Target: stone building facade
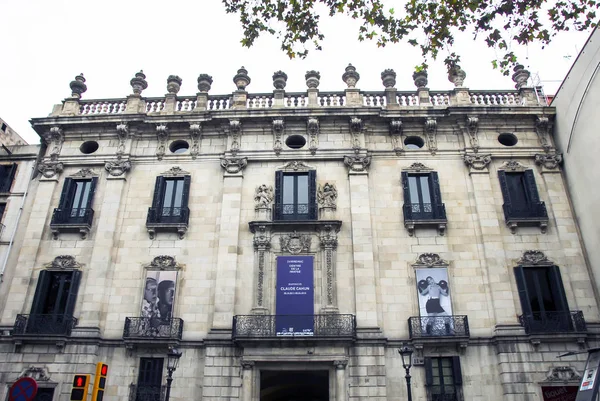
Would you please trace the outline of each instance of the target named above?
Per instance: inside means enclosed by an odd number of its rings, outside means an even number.
[[[27,142],[15,131],[9,126],[7,122],[0,118],[0,143],[6,146],[13,145],[27,145]]]
[[[31,200],[5,284],[1,322],[0,380],[4,391],[21,376],[37,378],[43,400],[68,400],[74,373],[94,373],[96,362],[110,365],[105,400],[162,401],[168,351],[177,347],[182,353],[170,396],[174,400],[405,400],[408,395],[399,348],[406,345],[413,349],[412,388],[413,400],[528,401],[548,399],[548,392],[566,392],[579,382],[585,356],[557,359],[557,354],[598,345],[598,302],[569,203],[551,133],[555,109],[539,105],[522,67],[514,72],[517,90],[474,91],[464,86],[465,72],[457,67],[448,74],[456,89],[445,92],[429,91],[425,74],[414,74],[417,91],[397,91],[393,70],[381,73],[385,91],[362,91],[356,87],[361,76],[349,65],[342,77],[347,87],[343,92],[319,93],[319,72],[306,72],[306,92],[285,92],[287,75],[275,72],[273,93],[254,95],[245,90],[251,79],[242,67],[233,79],[237,89],[230,95],[210,96],[211,76],[199,75],[197,96],[179,96],[181,78],[170,75],[164,98],[143,98],[147,83],[141,71],[130,81],[134,92],[125,99],[84,100],[85,79],[79,75],[71,84],[72,94],[48,116],[31,122],[47,145],[32,184]]]

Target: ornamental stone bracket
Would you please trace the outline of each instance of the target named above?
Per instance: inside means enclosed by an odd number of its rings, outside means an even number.
[[[353,155],[351,156],[344,156],[344,164],[347,166],[349,175],[358,174],[368,174],[368,169],[371,163],[371,156],[367,155],[362,156],[360,155]]]
[[[241,144],[242,125],[240,119],[230,119],[229,122],[229,135],[228,135],[230,143],[229,148],[231,154],[235,157],[240,150]]]
[[[233,157],[229,158],[225,157],[221,158],[220,165],[224,168],[225,172],[225,176],[242,176],[242,172],[246,167],[248,162],[246,157],[241,158]]]
[[[173,166],[168,170],[161,173],[161,176],[170,177],[178,177],[189,176],[192,174],[191,173],[182,169],[178,166]]]
[[[129,160],[119,160],[115,161],[105,161],[105,169],[108,173],[107,179],[124,179],[127,172],[131,170],[132,165]]]
[[[436,137],[437,131],[437,120],[434,118],[428,118],[425,122],[424,128],[424,132],[427,139],[428,147],[432,155],[435,155],[438,149],[437,146],[437,141]]]
[[[42,181],[58,181],[58,176],[64,169],[63,163],[56,160],[49,159],[45,159],[39,162],[37,166],[37,170],[42,174]]]
[[[563,159],[562,155],[557,153],[546,153],[542,154],[535,154],[535,164],[541,167],[541,173],[559,173],[560,171],[559,167],[562,163]]]
[[[61,255],[56,257],[52,262],[47,263],[42,266],[47,269],[58,269],[62,270],[67,269],[82,269],[83,265],[76,261],[75,257],[71,255]]]
[[[28,377],[33,378],[37,382],[50,382],[51,380],[48,370],[47,366],[39,367],[33,365],[31,365],[24,369],[19,375],[17,379]]]
[[[528,167],[515,160],[510,160],[506,162],[498,169],[500,170],[504,170],[514,172],[523,172],[529,169]]]
[[[489,173],[488,167],[492,160],[491,154],[486,155],[474,154],[468,154],[468,153],[463,156],[464,163],[469,167],[469,174],[485,174]]]
[[[538,138],[540,145],[546,153],[550,152],[553,147],[551,146],[549,135],[550,137],[551,124],[548,117],[544,116],[537,116],[535,123],[535,128]]]
[[[274,195],[273,187],[263,184],[255,188],[255,194],[254,198],[255,204],[256,220],[260,220],[267,221],[271,220],[272,216],[272,206]]]
[[[157,135],[158,145],[156,153],[158,160],[162,160],[165,154],[166,148],[166,143],[169,137],[169,130],[167,124],[161,123],[156,125],[156,131]]]
[[[473,149],[473,153],[478,153],[479,147],[480,149],[478,138],[479,118],[474,116],[468,116],[466,119],[466,126],[467,132],[469,136],[470,144]]]
[[[349,122],[350,126],[350,131],[352,138],[352,147],[355,154],[359,154],[361,147],[361,135],[363,134],[364,124],[363,119],[356,117],[352,117]]]
[[[335,184],[331,183],[326,183],[322,185],[319,183],[317,190],[317,199],[319,207],[319,215],[321,219],[330,220],[335,218],[335,212],[337,208],[337,199],[338,195],[337,190]]]
[[[321,310],[321,313],[339,313],[337,298],[336,273],[337,258],[336,255],[338,244],[338,234],[341,226],[335,226],[330,224],[326,224],[318,229],[317,234],[320,240],[321,254],[321,264],[323,272],[322,297],[325,301],[325,304]]]
[[[554,265],[554,262],[547,258],[547,257],[542,251],[536,250],[526,250],[521,257],[516,263],[521,266],[550,266]]]
[[[445,267],[449,267],[449,262],[441,258],[439,254],[433,253],[424,253],[419,255],[416,260],[412,265],[415,268],[430,268]]]
[[[402,171],[419,173],[422,172],[429,172],[434,170],[420,162],[416,162],[405,168],[402,168]]]
[[[52,126],[49,130],[43,137],[46,143],[50,146],[50,150],[49,157],[54,160],[59,156],[64,139],[65,139],[63,129],[59,126]]]
[[[200,152],[200,142],[202,130],[201,122],[190,122],[189,128],[190,134],[191,144],[190,155],[192,159],[196,159]]]
[[[175,257],[166,255],[160,255],[155,257],[151,262],[143,266],[146,270],[158,270],[162,271],[179,270],[183,268],[183,266],[176,262]]]
[[[305,172],[311,170],[315,170],[316,168],[312,166],[307,164],[303,161],[289,161],[284,164],[284,165],[277,167],[277,170],[288,171],[295,171],[293,172],[300,171]]]
[[[122,122],[116,125],[116,131],[119,142],[116,154],[118,159],[122,158],[126,151],[126,142],[129,137],[129,128],[126,122]]]
[[[582,377],[580,373],[571,366],[557,366],[550,369],[546,375],[546,378],[539,384],[566,384],[570,383],[573,384],[577,384],[581,381]]]
[[[283,118],[276,118],[272,120],[273,143],[273,149],[276,155],[280,155],[282,148],[282,138],[285,128],[285,123]]]
[[[309,139],[309,149],[311,154],[315,155],[318,148],[318,135],[320,131],[319,120],[315,117],[309,117],[307,121],[307,131]]]
[[[401,137],[403,132],[403,125],[401,119],[395,119],[390,121],[389,128],[389,133],[391,137],[392,145],[394,151],[397,155],[401,155],[404,150]]]

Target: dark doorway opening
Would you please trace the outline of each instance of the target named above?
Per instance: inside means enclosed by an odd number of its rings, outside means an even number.
[[[260,384],[260,401],[329,401],[329,373],[327,370],[305,371],[276,371],[262,370]]]

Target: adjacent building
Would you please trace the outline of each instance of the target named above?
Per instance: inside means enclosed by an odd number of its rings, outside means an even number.
[[[22,229],[5,279],[0,342],[0,378],[5,392],[21,376],[35,377],[40,387],[39,400],[68,400],[75,373],[94,374],[97,362],[109,365],[105,401],[219,400],[238,401],[321,400],[325,401],[406,400],[407,388],[399,348],[412,348],[412,397],[419,401],[538,401],[574,391],[580,379],[586,355],[557,359],[557,354],[598,346],[598,299],[571,208],[552,134],[556,109],[539,104],[534,90],[526,85],[529,73],[519,66],[514,74],[517,90],[472,90],[464,86],[465,72],[456,66],[448,75],[456,88],[446,92],[428,90],[426,74],[414,74],[417,91],[397,91],[393,70],[382,72],[383,91],[358,90],[359,73],[349,64],[342,77],[347,88],[340,92],[319,92],[320,73],[307,71],[305,92],[286,92],[286,73],[274,73],[272,94],[248,94],[249,73],[242,67],[233,79],[237,89],[230,95],[209,95],[212,77],[200,73],[197,96],[180,96],[181,78],[170,75],[164,98],[142,97],[148,82],[141,71],[130,81],[134,93],[122,99],[84,100],[85,79],[79,75],[71,84],[72,94],[47,117],[31,119],[46,147],[31,186],[31,204],[25,207]],[[182,353],[176,372],[167,370],[167,354]],[[173,373],[172,388],[164,388],[168,374]]]

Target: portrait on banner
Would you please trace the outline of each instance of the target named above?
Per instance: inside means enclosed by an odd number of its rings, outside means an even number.
[[[170,330],[171,322],[173,315],[173,310],[177,278],[177,271],[147,271],[143,292],[141,309],[142,323],[142,331],[144,335],[159,335],[166,330]]]
[[[452,334],[453,328],[452,320],[451,291],[448,280],[448,275],[447,268],[420,268],[415,269],[416,273],[417,289],[419,310],[421,319],[421,329],[424,335],[445,335]]]

